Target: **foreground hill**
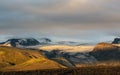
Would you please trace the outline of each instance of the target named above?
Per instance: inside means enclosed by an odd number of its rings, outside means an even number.
[[[24,62],[32,58],[38,57],[42,57],[41,56],[38,52],[29,51],[29,50],[14,48],[8,47],[0,47],[0,64],[3,64],[1,65],[0,66],[2,67],[0,68],[5,67],[9,65],[12,66],[12,65],[16,65]],[[3,66],[3,65],[4,65],[5,66]]]
[[[4,71],[23,71],[34,70],[38,70],[43,69],[41,70],[46,69],[56,69],[65,68],[65,66],[63,66],[54,61],[46,59],[47,58],[33,58],[35,59],[31,59],[21,64],[15,65],[17,66],[6,67],[1,70]]]
[[[25,49],[16,48],[6,47],[0,47],[0,70],[5,71],[19,71],[30,70],[45,69],[60,68],[65,68],[65,67],[54,61],[48,59],[39,52],[37,51],[33,51]]]

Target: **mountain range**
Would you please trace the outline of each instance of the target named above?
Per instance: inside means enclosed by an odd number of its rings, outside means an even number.
[[[41,38],[37,39],[33,38],[13,38],[9,39],[7,41],[3,42],[0,43],[0,45],[2,45],[12,47],[34,47],[46,45],[66,45],[75,46],[84,45],[88,45],[88,43],[83,43],[71,41],[57,41],[57,42],[50,40],[52,39],[46,38]]]
[[[19,47],[32,46],[40,45],[49,43],[50,41],[51,43],[51,40],[46,38],[41,38],[41,41],[39,41],[34,38],[11,38],[13,39],[9,39],[5,42],[2,42],[1,45],[15,47]]]
[[[51,40],[47,38],[41,38],[41,41],[39,41],[33,38],[16,38],[12,39],[8,39],[6,42],[2,42],[0,45],[0,70],[3,71],[21,71],[30,70],[47,69],[62,68],[79,67],[87,65],[106,65],[113,64],[118,65],[120,61],[120,49],[119,42],[120,40],[116,40],[116,37],[115,40],[111,43],[107,43],[105,42],[99,43],[95,46],[91,45],[91,46],[82,45],[78,46],[76,45],[70,46],[72,45],[67,45],[51,44],[52,40]],[[37,48],[30,48],[25,46],[40,46]],[[113,43],[116,42],[118,43]]]

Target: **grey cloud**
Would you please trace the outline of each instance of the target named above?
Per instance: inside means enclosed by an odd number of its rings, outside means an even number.
[[[15,33],[34,32],[39,32],[43,34],[49,34],[63,36],[82,36],[82,34],[84,34],[83,36],[88,35],[88,34],[92,35],[92,33],[88,33],[91,31],[94,32],[92,31],[99,32],[94,34],[108,33],[107,32],[113,33],[110,31],[119,32],[120,24],[119,26],[120,20],[120,14],[119,16],[120,10],[120,1],[118,0],[0,0],[0,32],[5,33],[3,34],[11,33]],[[107,34],[106,34],[102,36],[107,36]]]

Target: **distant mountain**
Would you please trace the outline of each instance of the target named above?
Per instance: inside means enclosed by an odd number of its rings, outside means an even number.
[[[52,40],[48,38],[36,38],[38,39],[32,38],[13,38],[11,39],[6,40],[8,41],[2,42],[1,41],[0,46],[16,47],[19,48],[27,48],[36,49],[40,49],[40,47],[46,46],[57,46],[57,45],[61,47],[62,48],[61,46],[71,46],[70,49],[72,49],[74,45],[75,46],[86,46],[91,44],[85,43],[76,42],[70,41],[59,41],[59,42]],[[80,51],[81,49],[85,50],[89,50],[89,47],[80,47]],[[90,47],[90,51],[92,48],[93,47]],[[75,48],[73,48],[76,50],[79,50]],[[53,47],[49,48],[51,49]]]
[[[40,43],[40,42],[33,38],[12,38],[14,39],[9,39],[5,42],[1,43],[5,46],[10,46],[14,47],[25,46],[30,46],[39,45]]]
[[[0,45],[12,47],[25,47],[30,46],[43,45],[47,45],[51,43],[49,42],[53,42],[49,39],[47,38],[42,38],[38,40],[37,40],[33,38],[11,38],[13,39],[9,39],[5,42],[0,43]]]
[[[114,44],[106,43],[100,43],[98,44],[97,44],[95,48],[94,48],[92,52],[90,52],[91,55],[95,57],[98,61],[120,61],[120,47],[118,46],[112,45]]]
[[[115,38],[113,42],[111,43],[114,44],[120,44],[120,38]]]

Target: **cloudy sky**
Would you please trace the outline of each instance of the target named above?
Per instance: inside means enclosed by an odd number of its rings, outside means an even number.
[[[118,0],[0,0],[0,41],[10,37],[22,37],[20,36],[29,37],[37,37],[45,36],[50,37],[57,40],[71,40],[85,42],[93,42],[110,41],[114,39],[112,38],[119,37],[120,35],[120,10],[120,1]]]

